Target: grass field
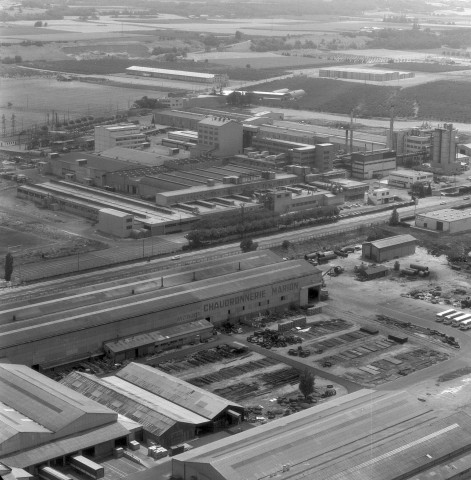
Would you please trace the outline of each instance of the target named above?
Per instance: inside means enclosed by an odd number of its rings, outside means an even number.
[[[87,75],[103,75],[124,73],[126,68],[135,65],[159,68],[199,72],[218,73],[227,73],[231,79],[236,80],[254,81],[263,80],[271,77],[280,76],[286,73],[287,67],[277,66],[277,62],[272,62],[275,66],[271,68],[257,68],[257,63],[250,60],[239,61],[244,67],[232,67],[225,65],[213,63],[187,61],[181,62],[161,62],[153,60],[135,59],[101,58],[103,59],[83,60],[79,61],[73,60],[65,60],[50,62],[42,61],[25,63],[26,65],[47,70]],[[247,63],[251,64],[251,68],[246,68]],[[316,60],[311,59],[313,63]]]
[[[152,98],[165,96],[165,92],[158,92],[151,90],[115,87],[79,82],[59,82],[54,78],[30,78],[26,77],[19,79],[0,79],[0,90],[2,94],[0,102],[0,115],[5,114],[7,134],[10,130],[12,113],[16,116],[16,132],[33,125],[45,123],[47,113],[57,112],[61,121],[65,118],[73,119],[77,117],[85,115],[104,116],[110,114],[115,114],[117,110],[126,110],[138,99],[146,95]],[[7,102],[11,102],[12,106],[8,109]]]
[[[325,66],[333,62],[324,61],[320,59],[297,56],[269,55],[271,56],[259,57],[251,57],[229,58],[211,59],[211,63],[224,65],[231,67],[245,67],[248,63],[253,68],[259,69],[274,68],[307,67]]]
[[[23,232],[4,227],[0,227],[0,235],[2,239],[0,243],[0,255],[3,256],[10,250],[12,252],[21,247],[22,249],[45,245],[52,242],[28,232]]]

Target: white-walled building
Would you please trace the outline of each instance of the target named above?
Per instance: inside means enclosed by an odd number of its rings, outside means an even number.
[[[421,228],[436,231],[441,231],[449,233],[455,233],[471,231],[471,210],[466,210],[443,209],[433,212],[429,212],[416,215],[415,226]]]
[[[216,117],[208,117],[198,122],[198,143],[195,153],[198,155],[205,154],[217,157],[225,157],[243,153],[243,127],[241,123],[231,119],[223,117]]]
[[[100,152],[115,147],[135,148],[140,147],[146,142],[146,136],[140,132],[140,126],[133,124],[117,124],[115,125],[109,125],[95,126],[94,130],[95,138],[95,151]]]
[[[397,170],[390,172],[388,179],[388,183],[390,187],[410,188],[415,183],[433,183],[433,173],[429,172],[422,171],[406,170]]]
[[[133,216],[132,214],[110,208],[105,208],[98,211],[98,230],[117,237],[129,237],[133,228]]]
[[[375,189],[370,192],[366,193],[367,199],[366,199],[370,204],[376,205],[387,204],[393,201],[395,197],[391,193],[388,188],[378,188],[380,189]]]

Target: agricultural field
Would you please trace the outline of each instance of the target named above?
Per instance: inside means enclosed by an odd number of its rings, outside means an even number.
[[[349,114],[355,108],[357,117],[368,116],[377,116],[384,117],[389,115],[390,103],[394,99],[396,114],[401,117],[410,117],[414,115],[413,106],[406,102],[401,102],[398,97],[399,89],[395,87],[368,85],[343,81],[302,76],[297,76],[292,78],[264,83],[251,88],[261,90],[274,90],[284,88],[294,90],[303,89],[307,94],[298,100],[294,100],[289,103],[289,108],[320,111],[345,114]]]
[[[467,70],[471,70],[471,65],[461,65],[443,64],[437,63],[406,62],[404,63],[395,63],[377,64],[372,67],[377,68],[382,68],[390,70],[403,70],[416,72],[433,73],[449,72]]]
[[[0,78],[0,89],[2,93],[0,104],[0,115],[5,114],[7,134],[11,128],[11,116],[15,115],[16,133],[31,126],[45,124],[47,120],[47,114],[57,113],[60,121],[81,117],[85,115],[104,116],[129,109],[136,100],[146,96],[153,98],[164,96],[166,92],[157,92],[151,89],[136,89],[95,84],[76,81],[70,82],[59,82],[53,77],[40,78],[32,77],[24,77],[20,78]],[[34,92],[42,92],[35,96]],[[7,107],[10,101],[11,106]]]
[[[441,121],[471,122],[471,83],[462,81],[437,81],[402,89],[398,87],[363,84],[359,82],[351,82],[302,76],[296,77],[259,84],[250,88],[256,89],[271,90],[286,88],[292,90],[303,89],[307,94],[300,99],[289,102],[289,108],[344,114],[349,114],[354,109],[355,116],[360,118],[377,117],[388,117],[390,105],[394,104],[396,117]]]
[[[250,68],[259,69],[264,69],[306,67],[312,67],[333,65],[332,63],[326,59],[321,59],[305,57],[301,55],[291,55],[287,56],[268,53],[264,54],[247,54],[243,57],[240,53],[238,58],[226,56],[223,54],[218,56],[218,58],[211,58],[211,63],[223,65],[238,68],[246,67],[246,65],[250,65]],[[234,74],[229,69],[228,73],[232,79],[234,78]]]

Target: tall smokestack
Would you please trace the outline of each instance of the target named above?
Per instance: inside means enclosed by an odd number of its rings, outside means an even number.
[[[350,121],[350,153],[353,153],[353,119],[354,109],[351,110]]]
[[[389,137],[388,141],[389,145],[388,146],[390,151],[394,150],[394,105],[391,105],[390,110],[390,120]]]

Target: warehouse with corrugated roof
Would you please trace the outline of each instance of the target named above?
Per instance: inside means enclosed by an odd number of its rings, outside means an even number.
[[[67,456],[77,453],[95,457],[109,455],[116,446],[126,445],[142,427],[133,422],[122,423],[114,411],[82,395],[23,365],[0,364],[0,461],[8,466],[26,469],[31,473],[35,473],[36,466],[47,464],[64,464]],[[129,430],[129,425],[134,425],[134,429]]]
[[[382,262],[414,254],[416,245],[416,238],[408,234],[398,235],[379,240],[365,242],[362,246],[362,254],[364,258],[372,260],[376,262]]]
[[[422,228],[438,232],[457,233],[471,231],[471,210],[469,209],[462,210],[450,209],[444,209],[420,214],[416,215],[415,223],[415,227]]]
[[[221,428],[240,423],[243,419],[243,407],[149,366],[135,363],[131,363],[114,376],[99,378],[88,374],[77,372],[70,373],[61,383],[113,410],[143,425],[143,436],[140,440],[156,442],[167,448],[192,439],[205,433],[211,433]]]
[[[405,392],[382,392],[370,390],[361,390],[303,411],[182,454],[172,460],[172,471],[174,479],[189,480],[254,480],[273,478],[284,480],[318,479],[323,480],[404,480],[450,460],[468,454],[471,450],[471,417],[461,412],[440,419],[431,408],[420,403]]]
[[[221,259],[201,265],[184,265],[165,271],[165,277],[153,277],[146,280],[137,287],[120,285],[54,300],[7,310],[4,315],[0,310],[0,356],[12,362],[27,364],[37,369],[45,369],[103,354],[106,344],[138,335],[150,333],[200,320],[204,320],[214,326],[228,321],[234,323],[247,320],[267,312],[286,310],[292,305],[302,306],[318,300],[322,279],[321,272],[304,260],[282,261],[278,256],[252,252],[247,254]],[[156,343],[148,345],[147,353],[152,353],[151,347],[156,348]],[[193,329],[187,333],[194,340],[196,333]],[[207,328],[202,326],[202,333]]]

